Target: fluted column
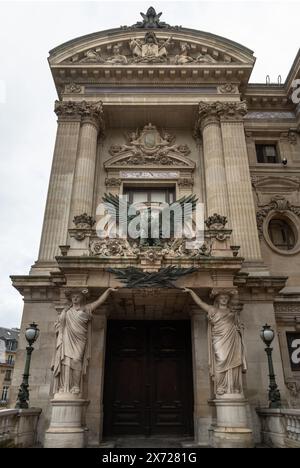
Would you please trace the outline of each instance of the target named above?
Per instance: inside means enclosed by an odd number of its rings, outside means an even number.
[[[220,121],[215,103],[210,104],[202,102],[199,105],[198,121],[197,126],[201,129],[203,141],[204,162],[206,187],[206,199],[207,215],[209,216],[215,213],[225,216],[229,218],[229,212],[228,195],[224,162],[223,147],[221,131],[220,125]]]
[[[78,110],[78,106],[73,102],[63,102],[57,101],[55,104],[55,111],[58,117],[58,124],[56,140],[46,206],[39,255],[39,261],[52,261],[59,252],[59,246],[66,243],[69,216],[70,210],[73,180],[79,139],[81,115]]]
[[[231,223],[234,245],[241,245],[241,255],[250,261],[261,261],[261,254],[256,221],[256,217],[251,184],[249,165],[247,150],[244,131],[243,117],[247,112],[247,108],[244,102],[231,103],[218,103],[218,111],[220,115],[224,154],[225,167],[228,191]]]
[[[96,161],[98,132],[103,130],[103,116],[102,103],[86,103],[85,101],[81,103],[82,117],[79,146],[75,172],[72,196],[72,202],[70,220],[70,224],[75,216],[85,213],[91,216],[92,212]]]

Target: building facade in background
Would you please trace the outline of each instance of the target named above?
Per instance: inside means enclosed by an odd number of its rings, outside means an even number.
[[[256,60],[251,49],[217,35],[162,23],[150,8],[142,21],[130,26],[95,33],[74,39],[50,51],[49,64],[58,95],[55,107],[58,125],[39,256],[28,275],[12,277],[13,284],[24,298],[21,335],[31,321],[37,322],[41,331],[32,356],[30,405],[43,408],[39,428],[39,441],[50,444],[72,444],[59,423],[58,409],[76,408],[77,423],[84,412],[86,432],[80,422],[73,435],[73,444],[98,445],[102,440],[131,435],[191,437],[197,444],[220,446],[251,446],[260,441],[260,424],[256,408],[268,405],[268,373],[266,356],[260,336],[261,326],[267,323],[275,329],[273,360],[283,405],[292,409],[300,406],[300,119],[296,80],[300,78],[300,53],[296,58],[284,84],[248,84]],[[184,237],[142,241],[130,238],[100,238],[96,232],[107,229],[101,209],[104,197],[114,200],[120,195],[127,195],[129,202],[159,207],[159,202],[171,203],[193,194],[204,206],[206,224],[203,245],[189,250]],[[81,393],[54,394],[52,364],[57,339],[54,326],[72,292],[88,290],[90,304],[109,287],[118,288],[93,314],[90,330],[90,352],[85,374],[81,361],[64,360],[59,363],[83,374]],[[196,270],[178,279],[175,288],[154,284],[151,288],[125,287],[108,267],[129,275],[128,267],[137,269],[140,275],[164,272],[170,266]],[[233,297],[230,312],[235,318],[231,343],[223,332],[220,347],[215,334],[218,326],[214,321],[223,301]],[[13,405],[24,367],[26,345],[23,340],[18,350],[11,401]],[[240,339],[246,355],[247,365],[229,355],[234,349],[243,352],[235,339]],[[206,312],[183,287],[190,289],[206,304],[216,304]],[[234,374],[239,365],[244,374]]]
[[[0,327],[0,406],[7,406],[9,399],[10,386],[11,386],[15,362],[15,360],[18,344],[20,330],[15,328],[11,329],[3,328]]]

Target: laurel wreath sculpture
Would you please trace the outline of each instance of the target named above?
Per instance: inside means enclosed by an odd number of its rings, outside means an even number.
[[[198,271],[198,269],[193,267],[187,268],[178,268],[174,266],[169,266],[165,268],[161,268],[158,272],[145,272],[140,269],[133,267],[129,267],[122,269],[109,268],[105,271],[115,274],[118,279],[123,283],[124,283],[126,288],[136,289],[137,288],[177,288],[172,282],[185,275]]]

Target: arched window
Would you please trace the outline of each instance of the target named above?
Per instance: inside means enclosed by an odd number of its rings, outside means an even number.
[[[273,218],[270,222],[268,228],[269,235],[272,242],[274,246],[281,250],[292,250],[296,244],[296,240],[294,232],[292,228],[289,223],[284,220],[280,219]]]

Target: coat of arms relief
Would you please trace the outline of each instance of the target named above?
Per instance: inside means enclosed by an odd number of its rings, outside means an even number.
[[[149,123],[141,130],[138,129],[127,134],[128,141],[123,144],[115,144],[110,147],[109,152],[114,158],[109,161],[109,165],[127,166],[134,165],[152,165],[175,166],[177,165],[189,167],[191,163],[186,157],[190,152],[188,145],[175,143],[175,137],[165,130],[159,132],[155,126]]]

